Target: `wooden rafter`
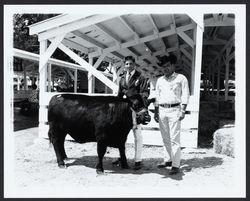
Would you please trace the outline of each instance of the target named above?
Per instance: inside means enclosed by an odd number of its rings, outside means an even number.
[[[32,53],[25,51],[13,48],[13,55],[16,57],[20,58],[25,59],[36,62],[39,62],[40,55]],[[56,59],[50,58],[48,61],[48,63],[56,66],[64,67],[72,69],[76,69],[84,71],[86,71],[86,69],[85,69],[81,66],[80,65],[71,63]],[[106,76],[111,76],[111,75],[107,73],[102,72],[100,72]]]
[[[181,55],[179,41],[178,34],[176,34],[176,44],[178,48],[177,51],[178,55],[177,53],[177,59],[180,60],[181,59]],[[173,30],[177,33],[176,29],[177,27],[176,28],[176,23],[174,14],[172,14],[171,17],[172,21],[171,28]]]
[[[113,52],[118,50],[126,48],[131,47],[138,44],[148,42],[152,40],[158,39],[160,37],[166,37],[177,33],[175,32],[181,31],[186,31],[194,28],[194,24],[192,22],[191,24],[176,28],[176,30],[177,31],[172,30],[168,30],[160,32],[159,31],[159,35],[155,34],[150,35],[139,38],[138,41],[133,40],[122,43],[121,44],[120,46],[114,46],[103,49],[102,52],[100,50],[90,53],[90,56],[95,57],[100,55],[103,53],[109,52]]]
[[[60,49],[69,56],[82,66],[89,72],[92,74],[101,81],[109,87],[115,91],[119,90],[118,89],[118,86],[97,70],[91,65],[72,51],[63,45],[61,44],[57,47]]]
[[[220,26],[218,27],[229,26],[234,26],[235,24],[235,19],[227,16],[228,17],[217,18],[216,16],[216,21],[214,17],[209,18],[204,20],[204,26],[207,27],[213,27]]]
[[[47,63],[49,59],[57,48],[58,46],[61,42],[65,36],[65,34],[61,35],[60,35],[51,40],[51,43],[49,47],[42,53],[41,52],[41,57],[39,57],[43,59],[40,59],[39,69],[43,67]]]
[[[234,33],[230,38],[226,45],[223,47],[219,53],[210,64],[210,66],[220,57],[221,57],[224,51],[231,45],[231,48],[233,46],[235,38],[235,37]]]
[[[140,37],[139,36],[125,20],[121,15],[119,18],[122,23],[127,27],[130,32],[134,34],[134,38],[136,42],[137,41],[139,42]],[[153,52],[150,47],[145,43],[147,42],[141,42],[141,43],[147,51],[150,51],[152,53]],[[157,58],[153,58],[151,57],[152,60],[150,61],[151,63],[155,65],[157,65],[157,61],[156,63]],[[151,62],[152,61],[153,59],[153,62]]]
[[[149,14],[148,17],[153,27],[153,30],[154,34],[159,35],[159,30],[152,16],[152,14]],[[166,48],[164,49],[167,49],[166,45],[162,38],[159,37],[159,39],[164,47]]]
[[[60,34],[68,33],[82,28],[87,27],[91,25],[95,24],[117,17],[117,15],[109,15],[101,14],[99,15],[94,15],[81,19],[78,20],[68,24],[64,24],[59,27],[49,30],[45,31],[47,32],[42,32],[39,30],[35,31],[37,32],[32,31],[33,27],[30,27],[30,29],[31,33],[35,34],[39,33],[39,38],[38,36],[39,41],[40,41],[52,38]]]

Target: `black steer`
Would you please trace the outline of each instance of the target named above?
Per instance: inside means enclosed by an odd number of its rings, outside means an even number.
[[[126,99],[122,99],[118,97],[110,96],[91,96],[71,94],[54,95],[49,104],[48,113],[49,131],[48,133],[50,141],[53,145],[59,167],[65,167],[64,159],[67,158],[64,147],[64,143],[66,135],[69,134],[75,141],[80,143],[93,142],[97,142],[97,151],[99,160],[96,167],[97,173],[103,173],[104,171],[102,162],[107,146],[118,148],[120,153],[121,163],[121,168],[129,168],[127,162],[125,151],[125,145],[128,134],[133,125],[132,114],[132,110],[136,112],[136,117],[137,123],[147,124],[150,120],[150,117],[147,110],[147,105],[140,95],[137,95]]]

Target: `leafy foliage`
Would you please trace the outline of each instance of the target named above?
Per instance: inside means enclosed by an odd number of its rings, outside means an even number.
[[[38,40],[37,35],[29,35],[29,30],[28,26],[30,25],[49,18],[56,16],[58,14],[15,14],[13,17],[14,33],[13,40],[14,44],[14,48],[16,48],[34,53],[39,53],[39,44]]]

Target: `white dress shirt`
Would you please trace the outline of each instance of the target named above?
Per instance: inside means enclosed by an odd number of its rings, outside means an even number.
[[[189,98],[190,96],[188,82],[187,78],[184,75],[180,74],[174,72],[170,77],[163,76],[159,77],[156,83],[155,94],[156,92],[156,100],[155,105],[157,106],[160,104],[174,104],[179,103],[184,104],[188,104]]]

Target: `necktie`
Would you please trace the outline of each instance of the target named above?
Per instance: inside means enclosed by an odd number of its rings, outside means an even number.
[[[127,85],[128,84],[131,77],[131,73],[128,73],[127,81]]]

